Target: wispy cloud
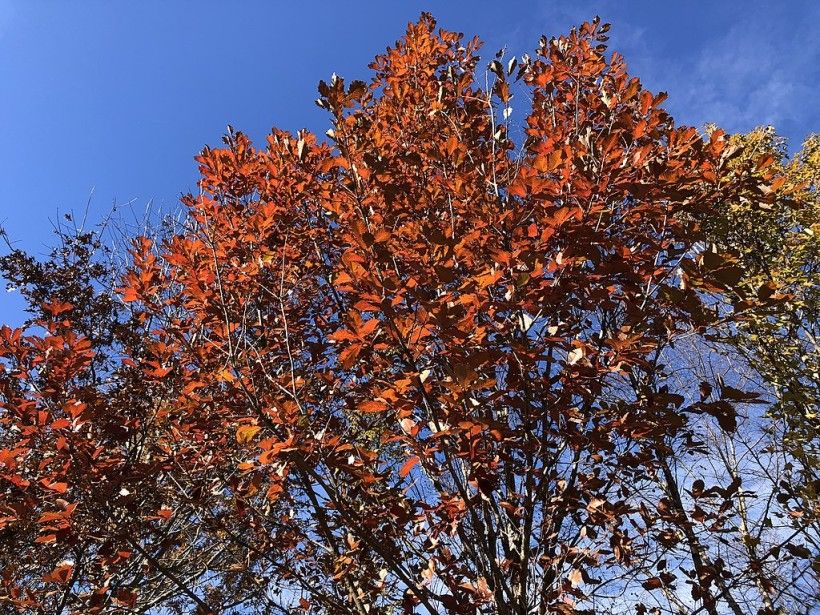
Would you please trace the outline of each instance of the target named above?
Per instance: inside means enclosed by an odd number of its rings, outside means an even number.
[[[730,28],[723,37],[702,48],[692,74],[681,76],[676,93],[687,108],[687,114],[740,130],[745,130],[759,124],[771,124],[781,128],[789,127],[806,119],[814,121],[818,119],[816,86],[820,64],[820,52],[815,27],[820,11],[815,11],[816,15],[794,25],[785,26],[781,23],[769,23],[764,19],[745,18]]]
[[[668,91],[670,98],[667,106],[680,121],[700,126],[712,122],[732,132],[746,131],[758,125],[772,125],[791,140],[791,147],[796,148],[807,133],[820,130],[820,108],[817,90],[820,79],[820,41],[816,33],[816,24],[820,18],[820,3],[807,3],[801,12],[800,3],[778,5],[751,2],[746,11],[737,11],[717,34],[711,26],[706,37],[691,40],[691,49],[674,57],[661,57],[644,39],[642,29],[625,20],[616,26],[622,33],[618,42],[626,48],[627,57],[640,67],[639,75],[651,87]]]
[[[14,17],[15,9],[11,2],[0,1],[0,37],[1,39],[11,26]]]
[[[640,77],[648,88],[669,92],[667,107],[679,122],[700,126],[712,122],[732,132],[746,131],[758,125],[771,124],[790,139],[792,148],[796,148],[807,133],[820,130],[820,107],[817,90],[820,85],[820,39],[815,30],[820,17],[820,3],[812,0],[722,2],[712,5],[665,6],[641,1],[622,3],[586,0],[571,3],[554,1],[539,2],[526,23],[520,23],[510,38],[525,49],[532,47],[539,33],[557,34],[597,14],[613,24],[611,46],[625,56],[632,73]]]

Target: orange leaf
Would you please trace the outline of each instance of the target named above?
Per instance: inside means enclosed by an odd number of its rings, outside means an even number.
[[[362,402],[358,407],[358,411],[365,413],[377,413],[382,412],[388,409],[390,407],[382,401],[373,400]]]
[[[771,165],[774,161],[774,157],[770,154],[763,154],[758,160],[755,169],[756,171],[760,171]]]
[[[162,378],[169,374],[172,370],[172,367],[158,367],[150,372],[150,375],[158,378]]]
[[[118,288],[117,291],[121,293],[122,299],[126,303],[138,301],[139,297],[135,289],[130,287],[124,288]]]
[[[227,382],[235,382],[236,378],[230,369],[226,368],[219,372],[218,377],[219,380]]]
[[[54,491],[58,493],[65,493],[68,489],[68,484],[64,482],[53,482],[47,479],[41,479],[40,484],[45,488]]]
[[[412,456],[403,464],[399,471],[399,476],[403,478],[407,476],[415,465],[419,462],[419,456]]]
[[[363,325],[357,332],[360,338],[364,339],[368,336],[377,328],[379,324],[379,320],[376,318],[372,318],[363,324]]]
[[[71,576],[73,569],[73,564],[63,564],[54,568],[50,574],[44,576],[43,580],[50,583],[67,584]]]

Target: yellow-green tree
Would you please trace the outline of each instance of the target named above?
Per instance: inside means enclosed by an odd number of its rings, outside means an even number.
[[[747,320],[733,330],[732,341],[746,358],[775,398],[770,411],[774,429],[782,430],[782,444],[800,465],[801,498],[816,505],[818,493],[818,408],[820,397],[820,323],[820,201],[817,190],[820,183],[820,135],[811,135],[796,154],[789,158],[785,141],[769,126],[731,137],[732,165],[753,165],[760,182],[758,189],[741,193],[721,205],[704,224],[718,251],[729,249],[737,254],[740,275],[737,290],[751,299]]]

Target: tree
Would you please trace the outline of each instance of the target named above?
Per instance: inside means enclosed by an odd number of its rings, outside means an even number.
[[[721,249],[730,249],[739,255],[743,270],[742,285],[763,300],[775,296],[785,299],[757,309],[734,333],[732,341],[772,389],[775,399],[770,412],[782,431],[782,441],[799,464],[804,496],[818,506],[818,402],[820,398],[820,300],[820,202],[817,191],[820,180],[820,138],[814,134],[806,140],[801,151],[788,160],[784,141],[769,127],[732,137],[730,144],[740,159],[759,161],[754,172],[762,181],[752,192],[722,204],[705,222],[709,238]],[[760,190],[774,190],[777,197],[773,203],[759,202]]]
[[[681,463],[709,458],[701,434],[735,432],[739,412],[762,397],[705,372],[702,381],[677,378],[675,355],[686,342],[727,347],[720,335],[778,298],[753,294],[741,284],[736,254],[709,248],[708,215],[725,203],[756,190],[757,202],[773,204],[778,187],[759,175],[761,159],[732,156],[731,140],[717,130],[704,139],[693,128],[678,128],[655,96],[630,77],[619,54],[604,55],[607,26],[593,20],[561,38],[541,41],[535,58],[492,60],[483,89],[477,82],[479,40],[436,29],[433,17],[426,15],[374,63],[372,82],[322,81],[318,103],[332,114],[328,141],[274,129],[264,150],[231,129],[222,148],[202,151],[200,194],[186,197],[184,226],[135,239],[116,292],[105,287],[110,266],[78,279],[94,260],[81,243],[71,246],[57,281],[18,251],[0,264],[32,301],[33,327],[0,331],[0,554],[0,601],[28,612],[401,613],[752,612],[802,608],[791,594],[762,586],[719,556],[707,541],[725,531],[749,497],[734,474],[715,486],[682,474]],[[811,527],[804,527],[786,541],[794,558],[811,559]],[[512,123],[512,96],[532,98],[529,113],[517,129]]]

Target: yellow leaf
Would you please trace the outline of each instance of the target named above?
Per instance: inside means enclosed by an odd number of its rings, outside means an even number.
[[[275,253],[265,253],[259,256],[259,261],[260,265],[268,265],[272,263],[276,257]]]
[[[261,429],[261,427],[254,425],[243,425],[238,428],[236,434],[236,439],[238,443],[242,444],[246,444],[252,441],[255,436]]]

